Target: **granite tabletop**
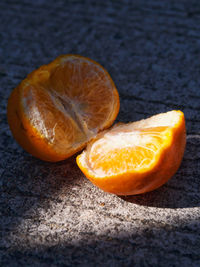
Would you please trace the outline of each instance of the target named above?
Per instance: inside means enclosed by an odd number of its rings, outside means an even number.
[[[0,153],[1,157],[0,166],[0,266],[200,266],[200,81],[200,0],[152,0],[114,1],[76,0],[47,0],[0,0]],[[182,164],[178,172],[167,184],[152,192],[138,196],[120,197],[105,193],[91,184],[80,171],[75,162],[75,156],[58,163],[48,163],[35,158],[25,152],[14,140],[7,124],[6,111],[7,100],[10,93],[27,74],[41,65],[48,63],[61,54],[80,54],[96,60],[109,71],[119,91],[121,102],[120,112],[117,121],[133,121],[173,109],[180,109],[185,113],[187,129],[187,146]]]

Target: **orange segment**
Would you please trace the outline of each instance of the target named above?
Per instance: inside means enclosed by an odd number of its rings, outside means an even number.
[[[122,129],[117,127],[109,131],[102,137],[93,144],[89,145],[90,149],[88,147],[88,155],[87,159],[92,169],[97,173],[112,174],[126,171],[130,171],[134,168],[136,170],[144,169],[149,168],[149,165],[154,161],[159,149],[164,143],[166,139],[167,133],[166,127],[156,127],[155,129],[149,128],[142,130],[135,130],[129,129],[129,131],[125,131],[125,125]]]
[[[163,184],[174,175],[180,165],[184,151],[186,139],[184,114],[180,111],[172,111],[166,113],[160,114],[144,120],[127,124],[120,124],[113,127],[109,131],[105,131],[97,136],[95,140],[89,144],[87,148],[81,155],[77,157],[77,164],[86,176],[95,184],[105,191],[120,195],[129,195],[143,193],[157,188]]]
[[[108,127],[113,123],[119,111],[119,96],[114,84],[110,76],[104,68],[94,61],[84,57],[73,55],[67,55],[65,56],[60,56],[51,63],[43,66],[29,75],[12,93],[8,101],[8,106],[7,110],[8,120],[13,135],[21,146],[31,154],[43,160],[54,161],[62,160],[70,156],[83,148],[90,139],[96,135],[99,131]]]
[[[62,96],[63,100],[67,99],[69,103],[73,104],[78,113],[80,112],[81,120],[88,126],[86,127],[90,130],[94,132],[95,128],[102,129],[116,116],[115,112],[118,110],[119,106],[118,94],[115,88],[114,84],[109,75],[102,67],[93,61],[86,59],[82,57],[72,56],[62,56],[60,64],[52,74],[49,80],[51,85],[54,89],[54,93],[56,90],[57,98]]]

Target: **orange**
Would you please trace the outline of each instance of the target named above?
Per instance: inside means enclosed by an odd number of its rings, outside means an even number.
[[[141,121],[125,124],[118,124],[114,126],[109,130],[101,133],[97,136],[77,158],[77,163],[80,168],[88,179],[97,186],[107,192],[119,195],[131,195],[144,193],[156,189],[168,181],[175,173],[179,167],[183,157],[186,141],[186,135],[184,114],[180,111],[170,111],[170,112],[159,114]]]
[[[59,57],[49,64],[42,66],[28,75],[13,91],[8,101],[7,112],[8,122],[13,135],[19,144],[27,151],[34,156],[47,161],[59,161],[67,158],[84,147],[88,141],[100,131],[111,126],[119,111],[119,96],[116,88],[110,76],[106,70],[96,62],[88,58],[76,55],[65,55]]]

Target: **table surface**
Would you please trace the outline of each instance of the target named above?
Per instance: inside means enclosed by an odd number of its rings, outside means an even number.
[[[90,1],[38,0],[34,1],[0,0],[0,7],[0,144],[0,258],[1,266],[183,266],[200,266],[200,121],[199,117],[200,105],[200,2],[191,0],[169,1],[157,0],[147,1],[143,0],[131,1]],[[80,54],[96,60],[109,71],[119,91],[121,102],[120,112],[117,121],[133,121],[173,109],[180,109],[185,113],[187,128],[187,147],[181,167],[175,176],[165,185],[153,192],[138,196],[120,197],[105,193],[91,184],[78,169],[74,157],[58,163],[47,163],[34,158],[22,150],[14,140],[8,126],[6,116],[6,107],[9,94],[28,73],[42,65],[51,61],[59,55],[70,53]]]

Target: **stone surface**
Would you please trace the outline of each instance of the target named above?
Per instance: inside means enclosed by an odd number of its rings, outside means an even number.
[[[173,1],[154,0],[120,1],[83,1],[79,0],[71,1],[60,0],[56,1],[0,0],[0,120],[1,124],[0,139],[0,265],[5,266],[177,266],[200,266],[200,116],[200,2],[191,0]],[[6,119],[6,106],[8,97],[12,89],[32,70],[53,60],[57,55],[75,53],[90,57],[103,65],[110,73],[120,93],[121,105],[118,121],[132,121],[173,109],[180,109],[185,113],[187,124],[187,148],[181,167],[177,173],[166,185],[155,191],[144,195],[131,197],[119,197],[102,192],[87,181],[76,165],[74,157],[59,163],[48,163],[35,159],[20,148],[12,137]]]

